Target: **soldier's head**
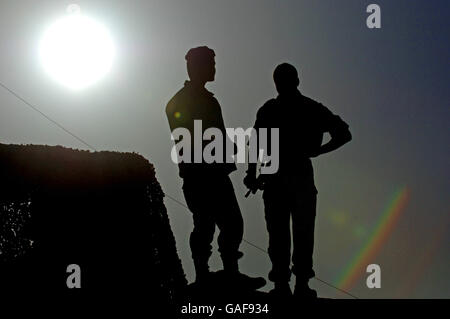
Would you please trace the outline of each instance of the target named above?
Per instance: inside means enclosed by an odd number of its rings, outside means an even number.
[[[282,63],[276,67],[273,74],[273,78],[275,83],[276,88],[279,94],[283,94],[290,93],[296,91],[299,85],[299,80],[298,73],[295,67],[288,63]]]
[[[203,83],[214,81],[216,69],[215,68],[215,52],[211,49],[205,46],[200,47],[192,48],[187,53],[185,57],[187,64],[187,69],[189,77],[192,81]]]

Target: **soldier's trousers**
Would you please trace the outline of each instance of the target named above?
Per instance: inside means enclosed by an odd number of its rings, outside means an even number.
[[[230,177],[226,175],[218,177],[206,177],[184,178],[183,190],[186,202],[193,215],[194,228],[190,236],[190,245],[193,259],[197,270],[197,265],[206,265],[212,253],[212,248],[211,244],[213,240],[216,224],[220,231],[218,238],[219,251],[225,268],[225,263],[237,263],[237,261],[242,255],[239,249],[243,236],[243,220]]]
[[[288,180],[276,182],[266,184],[263,195],[265,210],[265,215],[267,227],[269,235],[269,246],[268,250],[272,265],[272,269],[269,275],[269,280],[276,282],[286,282],[290,280],[291,274],[290,263],[291,265],[291,217],[292,219],[293,250],[292,259],[293,266],[292,271],[296,276],[297,280],[306,282],[315,275],[313,268],[314,231],[315,225],[317,191],[314,186],[310,187],[299,187]]]

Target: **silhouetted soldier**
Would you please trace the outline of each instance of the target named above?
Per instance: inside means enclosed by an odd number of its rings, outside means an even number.
[[[314,182],[312,164],[310,158],[335,150],[351,140],[351,134],[346,123],[342,119],[331,112],[323,105],[302,95],[298,90],[299,80],[296,68],[286,62],[276,67],[273,76],[279,96],[266,102],[258,111],[254,129],[264,128],[279,128],[280,143],[279,156],[279,169],[276,174],[256,176],[256,164],[250,164],[244,182],[247,187],[254,192],[259,188],[263,188],[263,197],[265,208],[265,215],[269,237],[269,253],[273,268],[269,274],[269,279],[275,283],[275,288],[272,292],[277,295],[286,295],[291,294],[289,283],[291,272],[290,266],[291,260],[291,235],[290,220],[292,216],[293,250],[292,260],[294,265],[292,271],[296,276],[296,283],[294,295],[305,297],[317,297],[316,292],[308,287],[308,281],[315,276],[313,267],[314,228],[315,224],[317,191]],[[331,140],[322,146],[322,138],[325,131],[330,134]],[[270,148],[266,151],[270,153]]]
[[[233,163],[226,163],[226,157],[222,163],[213,162],[209,164],[205,162],[197,163],[179,163],[179,174],[183,179],[183,190],[186,202],[193,215],[194,228],[190,238],[190,245],[196,273],[196,281],[200,282],[208,277],[209,271],[208,261],[211,255],[212,243],[216,225],[220,231],[218,242],[221,257],[226,275],[256,289],[266,284],[263,278],[253,279],[238,273],[238,260],[243,255],[239,250],[243,235],[243,220],[229,175],[237,166]],[[184,86],[169,102],[166,108],[166,113],[171,130],[181,127],[189,130],[191,134],[191,142],[194,138],[194,120],[202,120],[202,135],[205,130],[212,127],[220,129],[223,136],[227,136],[220,106],[213,94],[204,87],[207,82],[214,81],[215,75],[215,55],[214,51],[205,46],[191,49],[186,55],[188,75],[191,81],[186,81]],[[192,148],[191,155],[195,154],[192,142]]]

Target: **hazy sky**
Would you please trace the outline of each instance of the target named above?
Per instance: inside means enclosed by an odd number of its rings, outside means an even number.
[[[113,68],[106,77],[94,85],[78,92],[71,91],[52,80],[44,71],[38,58],[38,45],[44,29],[64,12],[71,1],[21,1],[3,0],[0,5],[0,81],[31,102],[44,112],[100,150],[133,151],[140,153],[154,163],[159,181],[167,194],[184,201],[177,166],[170,161],[171,140],[164,109],[167,102],[187,78],[184,56],[189,48],[205,44],[215,50],[217,67],[216,81],[207,85],[221,103],[226,125],[230,127],[248,127],[254,123],[257,108],[276,94],[271,77],[275,65],[287,61],[298,67],[301,75],[301,92],[323,103],[349,123],[354,139],[339,151],[314,160],[319,205],[316,228],[315,267],[319,278],[335,284],[350,262],[371,240],[374,229],[397,191],[411,194],[390,233],[386,227],[380,252],[370,257],[370,263],[380,264],[382,272],[382,288],[370,290],[365,285],[366,273],[361,273],[350,293],[367,298],[450,297],[449,166],[449,42],[450,2],[417,0],[375,1],[349,0],[345,1],[317,0],[237,1],[233,0],[77,1],[83,13],[98,20],[109,28],[117,49]],[[63,145],[83,149],[87,148],[26,106],[0,87],[0,143]],[[245,221],[245,239],[261,247],[267,249],[267,238],[260,194],[244,199],[243,166],[232,177]],[[187,239],[192,228],[191,213],[166,198],[166,205],[188,280],[193,280],[193,268]],[[243,242],[244,257],[240,263],[242,272],[266,277],[270,267],[268,256]],[[366,6],[374,2],[381,6],[382,29],[376,30],[366,28]],[[322,296],[346,298],[343,294],[313,279],[312,284]],[[211,263],[215,270],[222,265],[216,252]]]

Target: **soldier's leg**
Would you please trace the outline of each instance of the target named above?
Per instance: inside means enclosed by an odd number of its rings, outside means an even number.
[[[269,279],[277,284],[281,284],[289,282],[291,274],[290,268],[291,254],[290,217],[290,212],[286,202],[286,198],[282,193],[282,187],[279,185],[266,186],[263,194],[266,224],[269,236],[269,246],[268,251],[270,259],[272,263],[272,269],[269,274]]]
[[[214,205],[216,223],[220,231],[218,238],[218,244],[225,271],[238,272],[238,259],[242,257],[242,253],[239,251],[239,247],[242,241],[243,235],[243,219],[230,178],[227,176],[222,179],[218,180],[216,185],[218,190],[217,194],[218,196]]]
[[[315,227],[316,207],[317,196],[315,192],[309,191],[298,195],[294,201],[292,210],[293,232],[293,242],[294,246],[293,257],[293,272],[296,276],[296,289],[302,289],[308,293],[310,291],[308,287],[308,281],[316,275],[313,269],[314,234]]]
[[[194,228],[190,236],[189,241],[195,268],[196,272],[196,281],[206,276],[209,272],[208,262],[210,257],[212,253],[212,248],[211,244],[213,240],[215,229],[215,225],[214,221],[211,217],[206,214],[193,213]]]
[[[206,276],[209,272],[208,262],[212,252],[212,248],[211,244],[214,238],[215,226],[214,216],[211,213],[210,201],[208,200],[208,196],[205,196],[204,192],[199,191],[198,187],[193,181],[185,181],[183,185],[183,190],[186,202],[193,216],[193,221],[194,227],[189,240],[191,251],[196,273],[196,281]]]
[[[234,290],[237,285],[245,289],[258,289],[264,286],[266,282],[264,278],[250,277],[239,272],[238,260],[244,255],[238,250],[243,238],[243,220],[239,206],[237,201],[232,183],[228,176],[224,179],[219,179],[218,184],[215,184],[220,191],[219,196],[216,201],[214,207],[216,214],[216,222],[220,230],[218,241],[219,249],[223,263],[225,279],[225,285],[231,285]]]

